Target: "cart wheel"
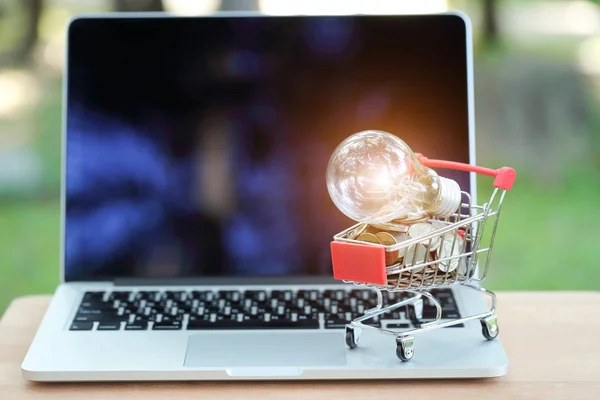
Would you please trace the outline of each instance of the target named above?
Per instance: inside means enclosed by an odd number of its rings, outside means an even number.
[[[401,361],[406,362],[413,358],[414,352],[414,337],[409,336],[396,339],[397,344],[396,353],[397,356]]]
[[[345,330],[345,339],[347,346],[351,349],[355,349],[358,345],[358,343],[359,337],[355,331],[354,327],[350,325],[346,325]]]
[[[491,315],[480,320],[482,327],[482,333],[485,339],[492,340],[496,338],[499,334],[499,328],[497,322],[497,315]]]

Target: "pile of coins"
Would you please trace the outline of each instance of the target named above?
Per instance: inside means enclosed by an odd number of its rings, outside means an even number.
[[[450,224],[448,221],[429,220],[427,216],[417,218],[396,220],[389,223],[372,225],[366,224],[361,224],[348,234],[348,238],[357,241],[382,245],[386,246],[385,260],[388,277],[388,284],[404,288],[419,287],[423,285],[446,284],[454,281],[465,273],[465,259],[459,256],[464,253],[466,248],[466,242],[464,238],[464,230],[454,230],[405,246],[395,246],[406,241],[421,238]],[[389,246],[394,246],[394,250],[390,250]]]

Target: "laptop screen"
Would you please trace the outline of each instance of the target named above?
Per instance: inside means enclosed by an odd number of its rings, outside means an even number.
[[[233,276],[332,276],[329,245],[333,235],[354,223],[333,206],[326,189],[325,170],[332,151],[347,136],[365,129],[380,129],[400,136],[413,149],[430,157],[469,162],[466,25],[460,17],[450,15],[413,16],[121,18],[80,17],[70,24],[68,40],[64,265],[65,280],[108,280],[116,278],[167,278]],[[468,174],[439,172],[456,180],[468,192]]]

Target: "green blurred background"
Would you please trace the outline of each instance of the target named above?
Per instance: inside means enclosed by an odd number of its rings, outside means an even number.
[[[452,9],[464,10],[471,18],[474,24],[477,150],[478,164],[494,167],[509,165],[518,169],[518,181],[506,200],[487,284],[492,289],[513,290],[600,289],[600,268],[593,259],[600,234],[600,212],[596,209],[600,195],[600,1],[528,0],[320,0],[43,0],[0,0],[0,315],[13,297],[33,293],[52,293],[59,280],[59,212],[61,101],[61,76],[64,65],[65,26],[69,17],[79,12],[161,10],[179,14],[197,14],[221,10],[241,10],[259,7],[269,13],[340,13],[356,11],[377,13],[436,12]],[[479,199],[489,197],[491,185],[489,179],[480,179]]]

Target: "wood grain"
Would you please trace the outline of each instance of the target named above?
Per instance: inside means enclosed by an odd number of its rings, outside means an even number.
[[[351,381],[252,383],[233,382],[161,383],[114,383],[42,384],[28,382],[21,377],[20,364],[50,300],[50,296],[29,296],[14,300],[0,321],[0,399],[112,399],[158,399],[170,397],[181,399],[307,399],[326,398],[330,399],[377,398],[448,399],[452,398],[519,399],[600,399],[600,292],[516,292],[499,294],[499,320],[501,337],[509,357],[509,374],[503,378],[453,381],[448,380],[422,381]]]

